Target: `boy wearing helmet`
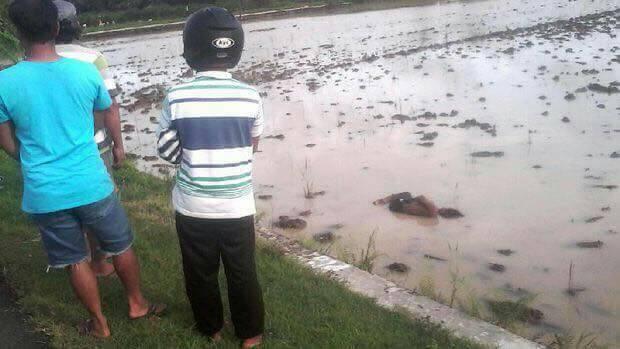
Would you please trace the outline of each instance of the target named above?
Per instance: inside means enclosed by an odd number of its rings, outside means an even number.
[[[100,73],[106,88],[112,100],[112,105],[110,109],[108,118],[113,121],[116,126],[120,128],[120,117],[119,106],[115,98],[119,93],[115,80],[108,74],[108,64],[103,54],[96,50],[88,48],[77,43],[80,37],[81,29],[77,16],[77,10],[73,4],[64,0],[53,0],[58,10],[59,31],[56,37],[56,51],[60,56],[74,59],[93,64]],[[112,178],[112,168],[120,166],[125,157],[122,138],[118,138],[113,142],[109,134],[106,130],[101,113],[95,113],[95,139],[103,162]],[[114,266],[105,260],[107,256],[100,251],[96,239],[92,239],[92,234],[87,234],[92,256],[91,264],[94,271],[98,276],[108,276],[114,274]]]
[[[187,296],[190,300],[198,331],[218,341],[223,325],[223,310],[218,282],[218,275],[221,257],[227,278],[229,302],[236,335],[243,340],[243,348],[251,348],[261,344],[264,324],[264,310],[261,290],[257,278],[254,254],[255,244],[254,218],[255,210],[252,182],[252,157],[263,129],[263,110],[260,95],[255,89],[232,78],[227,70],[236,66],[240,59],[244,41],[242,26],[231,13],[221,8],[209,7],[196,12],[188,19],[183,33],[184,57],[191,68],[197,72],[195,80],[172,87],[164,101],[158,134],[158,152],[164,160],[179,165],[172,197],[176,213],[176,225],[182,253]]]

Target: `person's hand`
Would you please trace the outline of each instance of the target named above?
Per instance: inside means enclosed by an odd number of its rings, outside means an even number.
[[[112,149],[114,160],[114,162],[113,167],[117,169],[121,167],[126,157],[124,148],[122,144],[119,145],[115,144]]]

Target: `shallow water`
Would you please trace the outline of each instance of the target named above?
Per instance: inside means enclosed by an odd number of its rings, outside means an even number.
[[[246,23],[246,52],[237,73],[266,93],[267,135],[284,134],[284,140],[264,139],[255,163],[256,193],[274,196],[270,201],[257,201],[265,224],[281,215],[294,216],[311,209],[306,230],[282,232],[304,241],[327,229],[339,236],[330,250],[333,255],[358,254],[374,230],[378,256],[373,271],[413,289],[432,280],[436,290],[446,299],[451,291],[451,271],[465,278],[458,292],[459,299],[499,299],[535,295],[531,305],[545,313],[543,324],[518,329],[535,340],[551,332],[593,333],[606,342],[620,344],[620,256],[614,252],[620,249],[620,190],[593,187],[597,185],[620,185],[620,159],[610,155],[620,151],[620,95],[577,90],[595,82],[605,85],[619,80],[618,5],[613,1],[490,1],[448,4],[359,13]],[[182,61],[180,32],[99,41],[93,45],[104,50],[123,89],[125,105],[133,103],[132,93],[153,84],[173,85],[187,69]],[[371,205],[374,200],[403,190],[426,195],[442,207],[455,207],[466,215],[457,220],[431,220],[393,214],[385,207]],[[126,124],[136,125],[136,131],[127,130],[129,152],[145,156],[155,156],[153,117],[158,118],[157,107],[147,105],[124,115]],[[496,136],[476,128],[452,128],[470,118],[495,126]],[[587,288],[575,297],[567,296],[570,263],[574,263],[573,286]],[[390,119],[395,113],[418,117],[428,111],[438,117],[402,122]],[[406,274],[389,273],[385,266],[393,262],[403,262],[412,269]],[[469,154],[479,151],[502,151],[503,158],[474,158]],[[438,132],[431,147],[420,147],[422,132]],[[159,161],[138,161],[141,168],[160,174]],[[603,248],[583,249],[576,246],[579,241],[603,241]],[[304,198],[304,186],[327,194],[311,199]],[[506,269],[501,273],[489,270],[488,263],[501,263]],[[512,256],[498,255],[497,249],[514,249]],[[579,16],[574,25],[556,21]],[[425,254],[443,258],[449,262],[427,259]],[[564,99],[568,92],[575,94],[575,100]],[[588,224],[591,217],[604,217]]]

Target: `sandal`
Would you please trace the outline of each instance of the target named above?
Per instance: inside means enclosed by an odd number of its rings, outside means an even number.
[[[136,317],[130,318],[130,320],[137,320],[145,318],[158,317],[164,315],[168,307],[164,304],[155,304],[151,303],[147,311],[144,315]]]

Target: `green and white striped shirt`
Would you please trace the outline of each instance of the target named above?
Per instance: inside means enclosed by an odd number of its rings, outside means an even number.
[[[181,214],[194,217],[212,219],[224,219],[239,218],[255,214],[255,206],[252,183],[252,159],[253,155],[252,138],[262,135],[264,122],[262,103],[259,93],[253,88],[232,78],[229,73],[211,71],[199,73],[193,81],[173,87],[168,93],[163,105],[158,134],[158,152],[163,159],[179,165],[173,196],[173,202],[176,210]]]

